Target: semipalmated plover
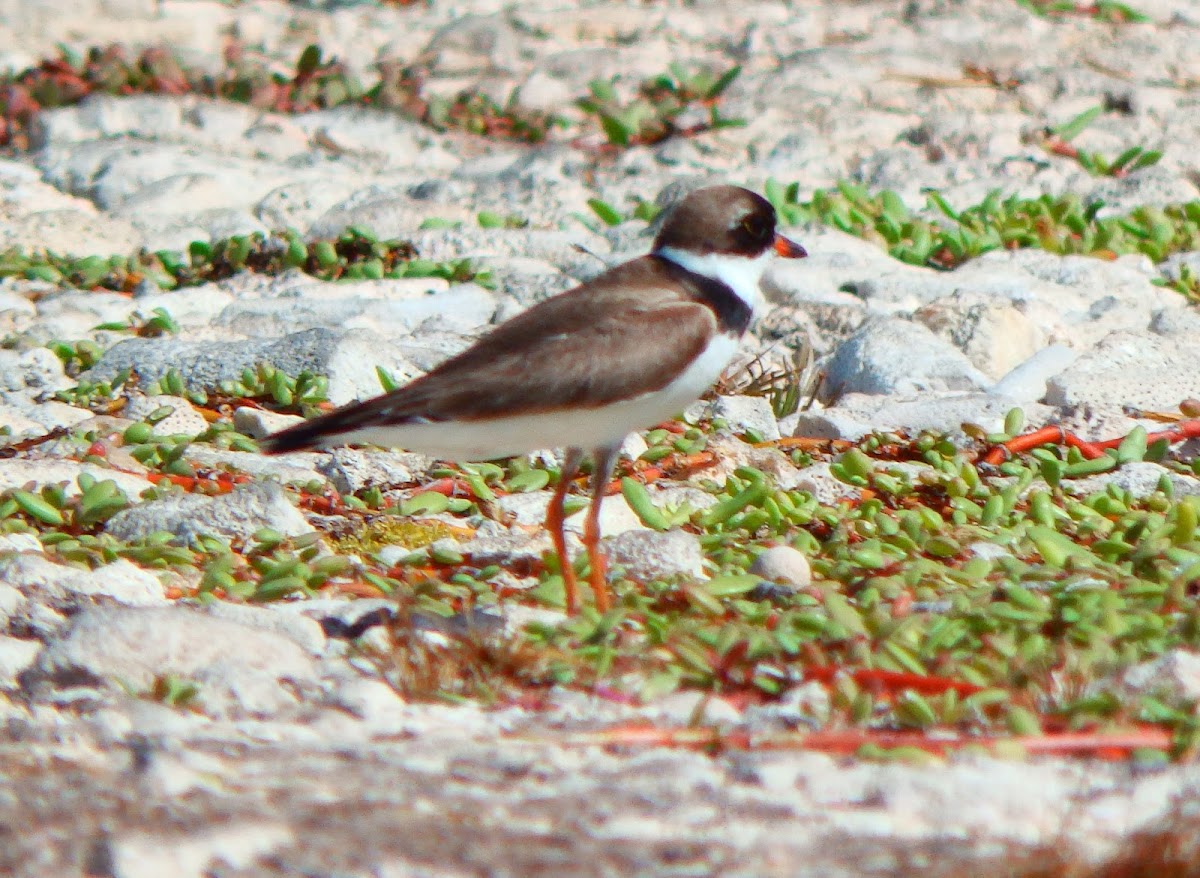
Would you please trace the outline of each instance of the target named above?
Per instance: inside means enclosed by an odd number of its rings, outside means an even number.
[[[693,191],[665,216],[650,254],[616,266],[576,288],[543,301],[487,333],[472,346],[411,383],[383,395],[349,405],[266,437],[261,446],[270,454],[348,444],[367,444],[402,448],[449,460],[484,460],[507,457],[545,448],[566,448],[562,470],[545,518],[562,568],[568,610],[577,609],[577,580],[566,549],[563,500],[586,452],[593,454],[592,501],[584,523],[583,541],[590,563],[590,584],[601,612],[610,606],[599,528],[600,506],[624,437],[678,413],[714,384],[732,358],[762,299],[759,287],[761,274],[775,253],[790,259],[807,255],[801,246],[776,233],[776,213],[767,199],[737,186],[717,186]]]

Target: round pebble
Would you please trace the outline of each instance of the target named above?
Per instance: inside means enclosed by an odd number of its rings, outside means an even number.
[[[749,572],[773,583],[793,586],[798,589],[810,585],[812,577],[810,565],[805,555],[796,549],[789,546],[774,546],[766,550],[756,557],[751,566]]]

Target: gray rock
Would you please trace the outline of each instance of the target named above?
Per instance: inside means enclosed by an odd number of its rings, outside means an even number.
[[[839,347],[826,366],[826,381],[822,390],[825,399],[834,399],[847,393],[891,394],[954,390],[980,390],[993,383],[972,364],[962,352],[921,325],[897,318],[872,319]]]
[[[212,717],[269,716],[298,704],[302,689],[316,685],[317,668],[313,658],[291,638],[181,606],[158,608],[89,609],[78,614],[60,636],[50,641],[21,681],[35,700],[52,694],[54,690],[85,688],[149,692],[157,681],[169,676],[196,684],[198,690],[193,704]]]
[[[366,330],[312,329],[271,340],[190,342],[173,339],[128,339],[107,350],[90,373],[93,380],[110,379],[124,368],[135,369],[144,381],[159,378],[172,368],[177,369],[191,388],[216,388],[223,381],[240,380],[242,371],[266,363],[294,376],[305,370],[329,378],[329,399],[336,404],[377,395],[381,392],[376,366],[399,372],[407,363],[389,340]]]
[[[698,537],[681,529],[662,532],[643,530],[624,532],[604,541],[610,564],[623,568],[626,576],[637,581],[645,582],[649,580],[679,576],[697,577],[703,574],[703,556]]]
[[[273,298],[242,299],[226,307],[213,322],[241,333],[266,337],[297,331],[337,326],[346,329],[377,329],[385,327],[399,336],[435,320],[440,328],[461,332],[475,331],[491,322],[497,306],[494,294],[474,284],[459,284],[444,290],[444,283],[435,278],[430,284],[420,284],[418,294],[395,298],[323,297],[320,289],[306,290],[303,297],[281,296]]]
[[[105,524],[105,531],[120,539],[129,540],[141,539],[154,532],[165,531],[174,534],[176,543],[189,544],[204,534],[231,540],[245,539],[261,528],[271,528],[287,536],[296,536],[313,532],[313,528],[275,482],[256,482],[239,487],[230,493],[213,497],[196,494],[174,495],[135,506],[118,513]]]

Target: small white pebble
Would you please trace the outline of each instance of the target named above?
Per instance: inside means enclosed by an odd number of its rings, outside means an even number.
[[[237,430],[256,439],[260,439],[272,433],[303,421],[302,417],[263,410],[246,406],[235,409],[233,419],[234,425]]]
[[[788,546],[776,546],[767,549],[756,557],[750,568],[750,573],[760,576],[769,581],[789,585],[796,588],[803,588],[811,583],[811,568],[805,555],[796,549]]]

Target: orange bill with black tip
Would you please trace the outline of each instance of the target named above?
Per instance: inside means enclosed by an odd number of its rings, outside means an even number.
[[[806,250],[800,245],[784,236],[777,234],[774,239],[773,248],[777,254],[785,258],[802,258],[808,255]]]

